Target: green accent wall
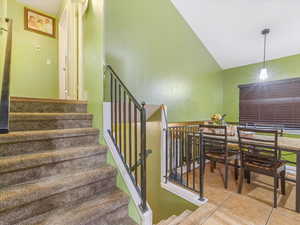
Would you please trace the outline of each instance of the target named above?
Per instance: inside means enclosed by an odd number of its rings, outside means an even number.
[[[21,4],[15,0],[7,0],[8,5],[7,16],[13,20],[13,44],[12,55],[11,78],[11,96],[33,97],[58,98],[59,94],[58,75],[58,40],[47,36],[24,30],[24,9],[25,5]],[[50,65],[47,64],[47,60],[51,61]],[[47,15],[55,17],[55,15]],[[42,12],[42,13],[46,14],[48,13]],[[36,11],[40,10],[35,9]]]
[[[239,90],[238,85],[259,82],[259,74],[262,64],[258,63],[226,70],[222,71],[223,83],[223,113],[227,114],[226,120],[231,121],[239,121]],[[300,55],[291,56],[269,61],[268,60],[267,65],[269,76],[268,81],[273,80],[278,80],[290,78],[300,77]]]
[[[199,120],[209,118],[212,113],[220,112],[222,109],[222,80],[220,68],[204,46],[175,8],[170,0],[107,0],[105,14],[105,55],[106,63],[111,65],[139,101],[144,101],[149,104],[166,104],[168,108],[169,121],[175,121]]]
[[[103,8],[104,0],[89,0],[89,6],[83,20],[84,46],[84,60],[83,64],[84,70],[84,79],[85,89],[87,93],[88,107],[88,111],[94,115],[93,123],[93,127],[100,129],[100,133],[103,134],[102,126],[103,104],[103,66],[104,60],[103,53],[104,49],[103,44],[103,14],[104,16]],[[101,134],[101,143],[103,143],[103,138]]]
[[[3,76],[4,62],[5,51],[7,34],[5,31],[0,31],[0,93],[1,93]],[[7,15],[7,0],[0,0],[0,27],[5,28],[7,28],[7,26],[5,22],[4,21]],[[0,95],[1,98],[1,94]]]

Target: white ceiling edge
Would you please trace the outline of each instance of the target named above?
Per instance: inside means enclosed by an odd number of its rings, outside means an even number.
[[[300,54],[300,18],[299,14],[300,8],[300,1],[288,0],[283,2],[279,0],[267,0],[263,2],[260,0],[245,1],[235,0],[230,0],[222,2],[218,0],[189,0],[188,2],[184,0],[170,0],[175,7],[216,61],[222,69],[228,69],[258,63],[262,62],[263,58],[263,36],[260,34],[261,30],[267,27],[272,30],[268,38],[267,60],[271,60],[294,55]]]
[[[16,0],[19,2],[23,4],[25,4],[34,8],[45,12],[53,15],[57,15],[59,12],[61,5],[63,1],[64,0]]]

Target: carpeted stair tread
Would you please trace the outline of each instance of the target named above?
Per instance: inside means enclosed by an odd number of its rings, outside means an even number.
[[[59,209],[54,212],[42,223],[39,225],[78,225],[89,224],[94,221],[100,220],[100,218],[111,212],[115,211],[124,206],[128,205],[129,200],[127,195],[120,191],[116,191],[104,196],[96,197],[92,200],[83,203],[79,205],[68,208],[63,208]]]
[[[62,149],[36,153],[28,154],[15,155],[15,156],[0,157],[0,173],[8,172],[23,169],[35,167],[46,164],[55,163],[63,161],[82,158],[91,156],[99,154],[106,154],[107,146],[94,145],[96,146],[78,147],[74,147]]]
[[[15,185],[0,189],[0,212],[15,207],[31,202],[62,192],[81,186],[89,184],[104,179],[114,176],[116,173],[115,169],[109,166],[100,168],[88,170],[84,170],[76,173],[64,175],[53,176],[21,184]]]
[[[130,218],[128,217],[125,218],[119,219],[119,220],[112,224],[109,225],[139,225]]]
[[[56,99],[36,98],[16,97],[11,97],[10,100],[11,100],[10,105],[10,112],[44,112],[48,113],[53,112],[87,112],[87,102],[85,101],[70,100]]]
[[[13,113],[10,113],[10,121],[22,121],[27,120],[31,121],[38,120],[52,120],[56,119],[65,120],[80,120],[91,119],[93,118],[92,114],[88,113],[36,113],[17,112]]]
[[[81,128],[87,128],[92,127],[92,123],[93,115],[89,113],[10,113],[9,121],[10,123],[10,132],[21,131],[44,130],[70,129]]]
[[[33,102],[50,103],[54,103],[71,104],[86,104],[89,102],[82,100],[70,100],[66,99],[48,98],[37,98],[25,97],[11,96],[10,99],[11,102]]]
[[[78,136],[84,136],[92,134],[99,134],[99,130],[94,128],[77,128],[75,129],[63,129],[53,130],[31,131],[24,131],[12,132],[8,134],[4,134],[0,136],[0,144],[22,142],[40,140],[47,139],[64,138]]]

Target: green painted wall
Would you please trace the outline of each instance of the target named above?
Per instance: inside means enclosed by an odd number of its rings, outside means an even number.
[[[178,121],[207,119],[211,114],[222,110],[222,81],[220,72],[220,68],[197,37],[172,4],[170,0],[107,0],[106,3],[105,31],[106,63],[111,64],[125,83],[133,93],[141,101],[145,101],[149,104],[167,104],[168,108],[170,121]]]
[[[243,84],[258,82],[259,72],[263,64],[258,64],[253,64],[241,67],[226,70],[222,72],[223,82],[223,112],[227,114],[227,121],[238,121],[239,117],[239,90],[238,85]],[[274,60],[267,62],[267,66],[269,73],[269,80],[278,80],[297,77],[300,77],[300,55],[295,55]]]
[[[11,68],[11,95],[14,96],[38,97],[53,98],[57,98],[59,93],[58,84],[58,40],[47,36],[24,30],[24,6],[15,0],[8,0],[8,17],[13,19],[14,23],[13,32],[12,67]],[[51,61],[51,65],[47,65],[47,60]],[[49,15],[54,17],[53,15]]]
[[[90,0],[88,8],[83,20],[84,34],[84,73],[85,81],[84,79],[85,89],[87,93],[88,101],[88,111],[94,115],[93,123],[93,127],[100,129],[100,134],[103,134],[103,105],[104,93],[103,95],[104,77],[103,73],[104,57],[103,53],[104,51],[103,39],[104,17],[104,0]],[[138,212],[132,200],[131,199],[129,206],[129,214],[134,220],[140,224],[140,219],[138,215]],[[129,193],[128,189],[125,183],[120,174],[117,174],[117,186],[122,190],[127,193]],[[111,154],[109,152],[107,162],[113,166],[116,166]],[[103,137],[103,135],[100,135],[100,143],[105,144]]]
[[[0,31],[0,93],[1,93],[2,83],[3,77],[2,79],[3,74],[4,64],[4,59],[6,43],[7,33],[4,31]],[[0,27],[6,28],[7,26],[5,22],[4,21],[7,15],[7,0],[0,0]],[[0,95],[1,98],[1,94]]]

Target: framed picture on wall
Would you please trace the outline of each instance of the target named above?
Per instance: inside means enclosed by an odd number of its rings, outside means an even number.
[[[28,8],[24,8],[24,28],[29,31],[34,32],[56,38],[56,19],[52,17],[40,13]]]

